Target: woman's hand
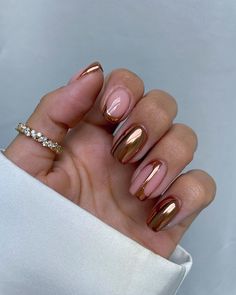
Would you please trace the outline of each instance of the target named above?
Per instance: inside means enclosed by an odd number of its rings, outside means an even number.
[[[110,73],[104,81],[101,66],[95,63],[74,76],[67,85],[56,90],[44,96],[28,121],[27,125],[63,145],[64,153],[57,155],[25,135],[19,134],[6,150],[5,155],[17,165],[53,189],[110,225],[139,243],[164,257],[168,257],[173,251],[186,230],[201,210],[213,200],[215,193],[215,184],[212,178],[202,170],[195,170],[179,175],[186,165],[190,163],[197,146],[197,137],[193,130],[184,124],[172,124],[177,112],[177,105],[174,99],[168,94],[159,90],[152,90],[144,95],[144,85],[142,80],[135,74],[125,69],[117,69]],[[113,138],[113,133],[119,123],[127,119]],[[152,210],[156,203],[159,204]]]

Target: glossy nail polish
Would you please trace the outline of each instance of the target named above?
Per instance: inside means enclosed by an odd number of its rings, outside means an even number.
[[[174,197],[170,196],[157,203],[157,205],[153,208],[151,213],[148,219],[147,220],[147,224],[152,230],[156,232],[161,230],[166,226],[167,226],[170,221],[176,216],[180,209],[180,205],[178,200]]]
[[[139,173],[134,179],[131,184],[130,190],[130,193],[137,197],[139,200],[143,201],[147,199],[155,189],[159,186],[167,172],[167,168],[165,164],[158,160],[156,160],[147,164]]]
[[[116,123],[117,122],[122,118],[129,108],[130,102],[130,96],[127,90],[121,87],[120,87],[113,90],[106,99],[105,105],[103,113],[105,119],[112,123]]]
[[[82,77],[89,74],[90,73],[95,72],[99,70],[101,70],[103,73],[103,69],[100,63],[99,62],[95,62],[91,64],[86,68],[84,69],[82,73],[81,73],[77,79],[77,80]]]
[[[129,128],[117,141],[114,145],[111,151],[112,155],[119,161],[124,164],[126,163],[134,157],[141,149],[144,145],[147,139],[147,133],[143,126],[139,125],[134,125]]]

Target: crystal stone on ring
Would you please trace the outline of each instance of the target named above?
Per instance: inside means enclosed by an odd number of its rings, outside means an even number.
[[[41,143],[42,142],[44,141],[44,136],[42,136],[38,138],[37,141]]]
[[[45,147],[49,146],[48,145],[48,138],[46,137],[45,136],[42,142],[42,145]]]
[[[31,137],[34,139],[36,139],[36,131],[35,130],[31,130]]]
[[[47,143],[47,146],[50,148],[52,148],[53,144],[52,141],[49,140]]]
[[[24,133],[27,137],[31,136],[31,134],[30,127],[29,129],[28,127],[24,129]]]
[[[36,138],[39,139],[42,135],[41,131],[40,133],[39,131],[36,135]]]
[[[18,127],[21,132],[25,132],[23,131],[27,128],[26,127],[24,124],[20,123],[19,123]]]

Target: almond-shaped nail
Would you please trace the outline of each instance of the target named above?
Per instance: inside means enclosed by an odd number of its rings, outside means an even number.
[[[131,184],[130,189],[130,193],[137,197],[139,200],[143,201],[147,199],[155,189],[159,186],[166,174],[167,170],[167,168],[165,164],[158,160],[156,160],[147,164],[139,173],[134,179]]]
[[[130,160],[141,150],[147,140],[147,133],[143,126],[139,125],[134,125],[136,126],[132,126],[126,131],[124,133],[116,142],[113,147],[111,151],[112,155],[123,164],[127,163]]]
[[[115,123],[119,121],[125,114],[129,108],[130,102],[131,100],[130,95],[126,89],[120,87],[113,90],[106,99],[103,114],[106,119],[112,123]]]
[[[147,224],[152,230],[156,232],[161,230],[166,226],[167,226],[172,219],[176,216],[180,209],[180,204],[178,200],[174,197],[170,196],[157,203],[157,205],[153,208],[151,213],[147,220]]]
[[[103,69],[100,63],[99,62],[95,62],[91,64],[86,68],[84,69],[82,73],[81,73],[77,79],[78,80],[80,78],[93,72],[95,72],[99,70],[101,70],[103,73]]]

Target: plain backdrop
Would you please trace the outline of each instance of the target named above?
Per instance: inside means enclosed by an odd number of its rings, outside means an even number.
[[[218,190],[215,202],[199,216],[185,236],[181,244],[193,255],[194,267],[178,293],[182,295],[197,294],[231,295],[236,293],[236,170],[236,131],[236,99],[235,95],[236,81],[236,0],[142,0],[101,0],[97,1],[87,0],[39,0],[35,1],[25,0],[0,0],[0,146],[5,148],[15,135],[14,128],[18,122],[26,120],[43,94],[66,83],[74,73],[94,60],[99,60],[103,65],[106,72],[118,67],[126,67],[135,72],[143,78],[147,89],[160,88],[169,92],[177,99],[179,106],[179,113],[176,121],[190,125],[199,134],[199,146],[194,161],[189,168],[201,168],[208,171],[217,180]]]

